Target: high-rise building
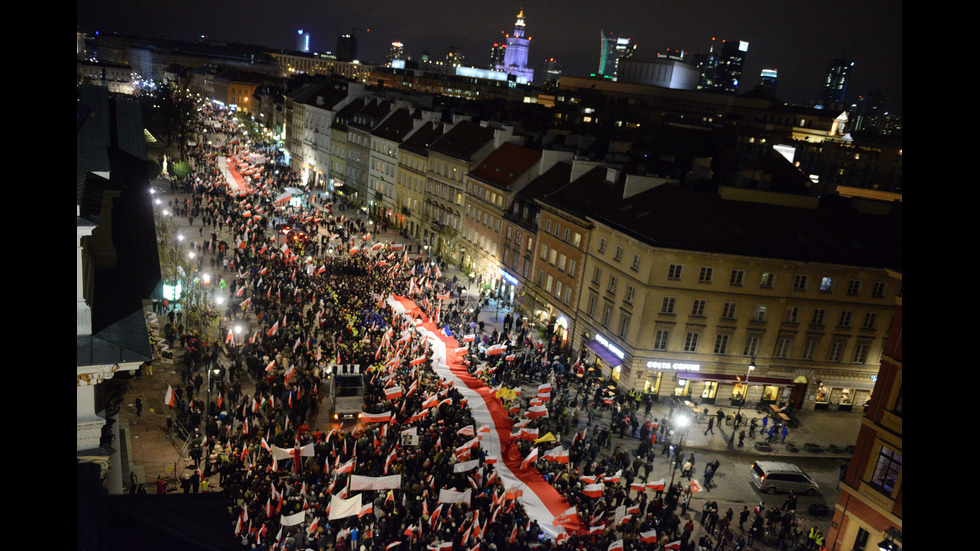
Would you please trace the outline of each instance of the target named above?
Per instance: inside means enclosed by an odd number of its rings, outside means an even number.
[[[337,41],[336,56],[339,61],[353,61],[357,55],[357,38],[351,34],[343,34],[338,37]]]
[[[600,61],[597,76],[607,77],[615,80],[617,76],[617,72],[620,60],[631,56],[636,49],[636,44],[632,43],[630,38],[611,33],[607,34],[601,30],[601,44]]]
[[[745,41],[729,41],[723,40],[720,45],[716,45],[716,39],[712,38],[711,46],[708,53],[696,55],[697,66],[701,71],[701,79],[697,89],[716,91],[733,94],[737,93],[749,43]]]
[[[545,81],[547,82],[560,80],[562,72],[562,66],[554,58],[545,59]]]
[[[503,66],[506,49],[506,42],[494,42],[492,48],[491,48],[489,68],[494,69],[499,66]]]
[[[460,48],[451,46],[447,51],[446,57],[446,61],[449,66],[460,66],[464,65],[465,57],[461,49]]]
[[[397,60],[404,59],[404,45],[400,42],[396,41],[392,42],[387,55],[387,61],[390,66],[392,61]]]
[[[844,102],[850,72],[855,62],[846,60],[842,57],[831,61],[828,68],[823,88],[822,99],[828,102]]]
[[[308,53],[310,52],[310,37],[309,33],[305,33],[301,28],[297,32],[297,51]]]
[[[777,87],[777,77],[778,73],[776,69],[763,69],[760,76],[759,88],[763,89],[774,95],[775,95]]]
[[[504,63],[496,66],[496,69],[514,76],[518,82],[529,83],[533,82],[533,70],[526,65],[529,51],[530,37],[525,38],[525,25],[523,8],[517,16],[513,35],[507,37],[506,48],[504,54]]]

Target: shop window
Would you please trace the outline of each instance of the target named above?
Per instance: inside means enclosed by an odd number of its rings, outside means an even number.
[[[840,398],[838,402],[838,406],[848,406],[852,405],[853,401],[853,393],[852,389],[848,389],[844,388],[841,392]]]
[[[852,547],[852,551],[865,551],[870,537],[870,533],[863,528],[859,528],[854,543]]]
[[[775,402],[778,397],[779,386],[763,386],[762,401]]]
[[[825,385],[821,383],[818,388],[815,398],[815,403],[820,404],[828,404],[830,400],[830,391]]]
[[[717,391],[718,383],[713,381],[705,382],[705,386],[702,392],[701,397],[703,399],[711,399],[715,398]]]
[[[734,384],[732,395],[732,400],[742,400],[746,394],[749,386],[745,383],[739,382]]]

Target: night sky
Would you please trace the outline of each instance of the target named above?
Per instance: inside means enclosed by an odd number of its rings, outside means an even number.
[[[851,101],[873,89],[884,93],[886,109],[896,114],[902,111],[902,3],[889,0],[672,0],[658,2],[559,0],[348,0],[344,1],[154,0],[76,0],[78,29],[193,41],[203,35],[216,40],[252,44],[277,49],[295,49],[298,28],[311,34],[311,51],[335,51],[337,36],[357,27],[358,57],[365,62],[382,62],[391,41],[401,41],[408,55],[417,60],[425,50],[435,59],[443,59],[450,45],[463,49],[467,65],[486,67],[491,45],[513,31],[517,13],[523,5],[527,36],[531,37],[529,63],[536,71],[536,83],[543,81],[544,60],[555,57],[567,75],[585,76],[598,70],[601,30],[629,37],[638,45],[636,57],[651,57],[668,48],[693,53],[708,51],[711,38],[750,42],[740,92],[753,88],[763,67],[779,70],[777,97],[788,102],[804,102],[818,96],[830,60],[843,56],[855,62],[846,100]]]

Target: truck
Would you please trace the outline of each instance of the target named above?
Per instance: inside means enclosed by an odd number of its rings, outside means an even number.
[[[329,376],[329,393],[331,409],[331,417],[333,421],[342,422],[348,420],[355,420],[359,419],[364,406],[364,380],[358,365],[346,368],[338,366],[336,371]]]

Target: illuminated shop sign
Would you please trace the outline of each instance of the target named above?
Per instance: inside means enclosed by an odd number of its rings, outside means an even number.
[[[616,346],[608,341],[605,337],[598,333],[595,333],[595,340],[599,342],[603,346],[615,355],[621,360],[625,360],[625,353],[620,349]]]
[[[517,286],[519,285],[518,279],[505,271],[501,269],[500,272],[502,278],[512,285]]]
[[[673,370],[680,371],[700,371],[700,364],[696,364],[676,362],[647,361],[646,366],[651,369]]]

